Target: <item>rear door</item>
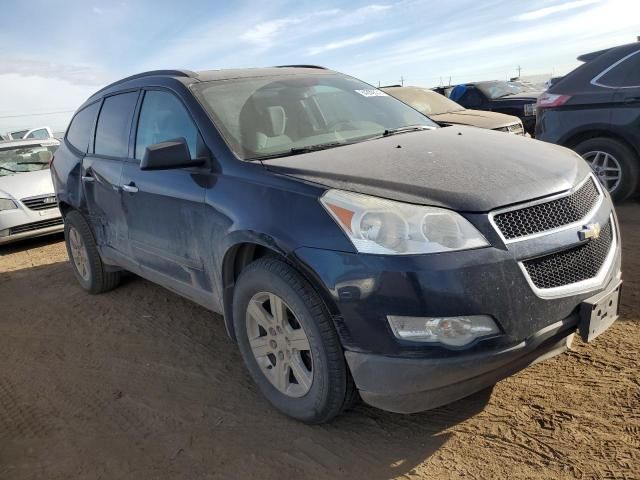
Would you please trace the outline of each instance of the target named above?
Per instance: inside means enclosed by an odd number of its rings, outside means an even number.
[[[99,246],[114,249],[118,252],[130,256],[126,240],[126,226],[122,209],[120,190],[119,186],[123,162],[129,157],[129,140],[133,115],[138,97],[140,91],[136,90],[116,94],[105,97],[102,102],[96,123],[95,136],[83,161],[82,177],[89,215]]]
[[[599,85],[614,91],[611,124],[629,141],[636,146],[640,145],[640,48],[625,56],[593,81]]]
[[[177,169],[150,171],[141,171],[139,165],[147,146],[173,139],[184,138],[194,159],[198,156],[198,148],[203,146],[197,127],[185,105],[172,91],[163,89],[147,89],[143,95],[139,109],[137,124],[134,134],[134,159],[125,162],[121,182],[123,207],[125,211],[129,242],[134,258],[148,278],[178,291],[197,300],[199,295],[210,296],[211,287],[205,273],[205,259],[208,254],[208,239],[202,238],[206,220],[204,213],[205,184],[210,174],[210,167],[197,166]]]

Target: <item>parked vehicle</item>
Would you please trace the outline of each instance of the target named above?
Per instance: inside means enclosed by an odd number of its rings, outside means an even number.
[[[35,139],[41,140],[44,139],[54,138],[54,135],[49,127],[37,127],[37,128],[21,130],[7,133],[6,136],[8,140]]]
[[[543,142],[462,126],[441,128],[416,110],[359,80],[326,69],[291,67],[204,72],[156,71],[128,77],[92,95],[75,114],[52,166],[52,175],[64,221],[67,247],[77,280],[86,291],[99,294],[117,286],[121,270],[128,270],[223,314],[227,331],[236,340],[249,372],[264,395],[280,412],[310,423],[326,422],[361,397],[369,404],[396,412],[414,412],[442,405],[480,390],[532,363],[564,351],[576,328],[589,341],[616,320],[621,271],[618,225],[609,196],[599,186],[587,164],[572,151]]]
[[[0,142],[0,245],[19,240],[63,231],[63,222],[57,204],[48,164],[61,142],[54,140],[21,140]]]
[[[589,162],[597,176],[615,200],[622,201],[637,191],[639,183],[640,167],[640,42],[634,43],[596,52],[579,57],[583,64],[554,84],[549,89],[537,102],[539,116],[536,128],[536,135],[538,139],[572,148]]]
[[[537,90],[530,86],[520,82],[494,81],[483,81],[485,82],[470,83],[458,85],[451,90],[449,98],[463,106],[470,109],[494,111],[519,117],[523,123],[525,131],[533,136],[535,128],[536,102],[542,91]]]
[[[417,87],[390,86],[382,88],[383,91],[395,97],[431,118],[441,126],[454,125],[465,125],[494,130],[520,135],[524,135],[524,128],[519,118],[509,115],[493,112],[467,109],[440,94],[428,89]]]

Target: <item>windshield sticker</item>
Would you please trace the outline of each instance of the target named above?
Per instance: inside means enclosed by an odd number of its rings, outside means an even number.
[[[366,89],[362,90],[356,90],[354,91],[365,97],[384,97],[389,95],[380,90],[376,89]]]

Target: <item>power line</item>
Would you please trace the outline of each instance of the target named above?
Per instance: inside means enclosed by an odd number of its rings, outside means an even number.
[[[57,114],[72,113],[76,111],[74,110],[67,110],[65,111],[48,112],[38,113],[18,114],[14,115],[10,115],[0,116],[0,119],[9,118],[15,118],[33,116],[42,116],[53,115]]]

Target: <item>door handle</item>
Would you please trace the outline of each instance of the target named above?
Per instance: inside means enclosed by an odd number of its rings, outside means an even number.
[[[628,104],[640,102],[640,97],[628,97],[630,98],[626,98],[624,101],[625,104]]]
[[[83,182],[87,183],[91,183],[95,182],[95,177],[94,177],[90,175],[86,175],[81,177]]]
[[[137,193],[139,189],[138,188],[135,184],[131,183],[133,184],[123,185],[122,184],[122,189],[127,192],[130,193]]]

